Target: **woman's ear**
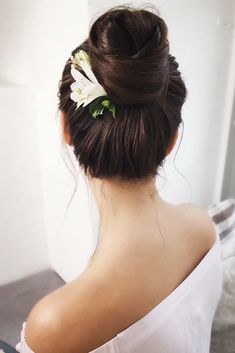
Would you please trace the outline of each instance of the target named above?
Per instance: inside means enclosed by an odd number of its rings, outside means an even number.
[[[71,145],[72,145],[71,142],[70,135],[67,127],[66,126],[66,119],[65,121],[66,117],[65,114],[62,110],[60,113],[61,127],[63,138],[66,144]]]
[[[178,127],[173,138],[167,149],[166,153],[166,157],[171,152],[175,145],[178,137],[178,133],[179,129]]]

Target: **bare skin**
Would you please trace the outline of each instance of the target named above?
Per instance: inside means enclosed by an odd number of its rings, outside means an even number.
[[[156,182],[154,178],[145,183],[131,183],[127,184],[93,179],[88,176],[88,183],[100,212],[101,222],[100,242],[95,254],[89,261],[85,270],[74,280],[46,296],[31,310],[26,327],[26,340],[28,344],[35,353],[73,352],[80,353],[88,352],[100,346],[144,316],[165,298],[189,275],[215,242],[215,233],[213,223],[206,211],[198,206],[191,204],[174,205],[165,201],[156,190]],[[169,148],[168,153],[173,149],[178,134]],[[39,339],[43,335],[44,339]]]

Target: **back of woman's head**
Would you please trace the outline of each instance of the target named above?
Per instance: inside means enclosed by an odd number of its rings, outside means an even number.
[[[182,120],[181,115],[181,109],[186,97],[186,88],[180,74],[176,60],[169,52],[169,45],[167,37],[167,27],[163,19],[151,11],[132,8],[128,6],[121,6],[110,9],[100,16],[91,26],[88,39],[72,51],[72,56],[80,49],[85,50],[89,56],[92,69],[98,81],[107,92],[107,96],[117,107],[116,119],[109,110],[105,109],[102,114],[95,118],[91,114],[87,105],[76,108],[76,103],[70,97],[71,90],[70,86],[74,80],[71,74],[71,62],[67,60],[60,82],[58,95],[59,99],[59,108],[65,115],[65,127],[68,131],[75,155],[81,167],[93,177],[105,179],[114,179],[123,181],[145,179],[157,175],[158,168],[163,162],[170,144]]]

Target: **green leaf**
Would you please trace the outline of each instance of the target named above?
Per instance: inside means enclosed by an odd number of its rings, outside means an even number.
[[[101,104],[106,107],[109,107],[111,103],[110,100],[106,99],[102,101]]]
[[[101,100],[99,96],[98,98],[94,100],[94,101],[90,103],[89,108],[89,110],[93,117],[95,118],[99,115],[103,114],[103,109],[104,111],[105,107],[101,105]]]
[[[103,114],[103,109],[101,110],[97,110],[92,114],[94,118],[95,118],[100,115]]]
[[[115,104],[112,103],[109,108],[108,108],[110,112],[112,112],[114,118],[116,118],[116,108]]]
[[[95,118],[99,115],[103,114],[104,109],[107,108],[112,114],[115,118],[116,111],[116,107],[115,104],[111,103],[112,102],[108,99],[104,99],[104,96],[102,96],[97,98],[89,104],[89,110],[93,117]]]
[[[98,107],[92,111],[93,118],[94,116],[95,118],[99,115],[103,114],[103,109],[104,111],[105,107]]]

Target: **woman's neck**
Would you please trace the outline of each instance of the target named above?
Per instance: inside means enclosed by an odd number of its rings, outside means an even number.
[[[130,183],[121,183],[110,181],[105,181],[93,178],[89,180],[91,189],[100,214],[100,226],[99,249],[110,248],[118,248],[118,246],[127,246],[137,242],[141,245],[145,243],[148,239],[151,240],[151,236],[156,233],[157,226],[156,213],[156,209],[160,210],[166,203],[159,194],[156,188],[156,179],[154,178],[147,182]]]

